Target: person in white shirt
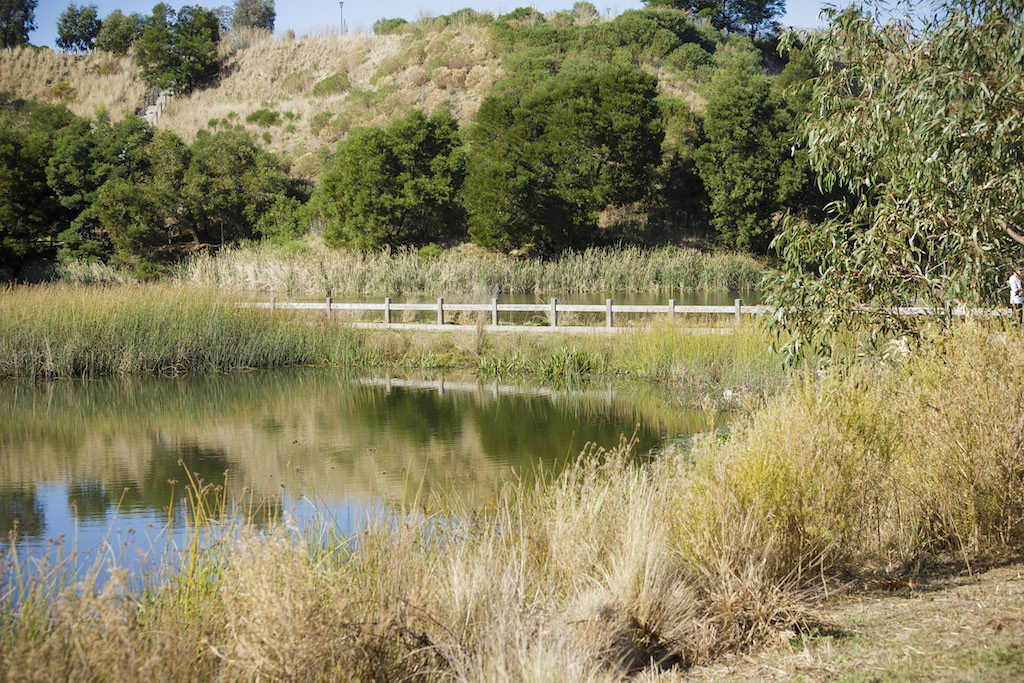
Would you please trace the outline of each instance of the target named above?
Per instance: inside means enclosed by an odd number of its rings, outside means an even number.
[[[1022,321],[1021,317],[1022,307],[1024,307],[1024,281],[1021,276],[1021,266],[1016,266],[1008,281],[1008,285],[1010,292],[1010,302],[1013,310],[1016,323],[1020,324]]]

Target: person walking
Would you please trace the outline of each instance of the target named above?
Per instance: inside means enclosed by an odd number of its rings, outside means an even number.
[[[1024,307],[1024,280],[1022,280],[1022,271],[1020,266],[1015,266],[1008,282],[1008,286],[1010,291],[1010,303],[1013,310],[1015,322],[1019,325],[1022,324],[1022,319],[1021,314]]]

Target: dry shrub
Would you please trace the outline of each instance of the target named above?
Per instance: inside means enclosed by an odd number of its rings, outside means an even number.
[[[434,69],[431,73],[431,79],[436,87],[444,89],[460,88],[465,86],[467,73],[464,69],[453,69],[441,66]]]
[[[420,87],[430,81],[430,76],[424,68],[420,65],[416,65],[408,68],[405,72],[405,82],[408,87]]]
[[[685,492],[677,508],[676,541],[690,561],[701,564],[739,547],[760,557],[769,576],[812,580],[815,576],[871,567],[908,570],[930,555],[951,553],[969,563],[982,554],[1019,550],[1024,543],[1024,420],[1011,412],[1024,401],[1024,366],[1017,337],[974,321],[934,335],[918,351],[892,362],[863,362],[819,379],[806,379],[738,427],[725,445],[706,439],[694,450],[695,469],[679,481]]]
[[[335,62],[335,70],[348,73],[353,72],[367,60],[368,54],[365,46],[361,44],[357,44],[345,50],[338,58]]]

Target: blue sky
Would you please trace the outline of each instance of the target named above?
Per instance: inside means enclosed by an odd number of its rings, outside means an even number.
[[[466,7],[497,14],[509,12],[519,6],[534,6],[542,12],[570,9],[576,0],[507,0],[503,2],[492,0],[470,0],[464,4],[447,0],[396,0],[380,2],[361,2],[349,0],[341,8],[336,0],[276,0],[276,30],[281,31],[292,29],[298,34],[328,27],[337,27],[342,18],[350,31],[368,31],[378,19],[400,17],[412,21],[425,13],[435,16],[450,13]],[[32,44],[55,46],[57,19],[70,3],[63,0],[39,0],[35,16],[37,28],[30,36]],[[780,22],[785,26],[804,27],[818,26],[817,14],[824,4],[823,0],[787,0],[787,11]],[[74,0],[80,6],[95,4],[101,19],[117,8],[126,14],[133,12],[148,15],[158,0]],[[630,9],[640,9],[645,5],[639,0],[591,0],[602,14],[608,13],[614,16]],[[165,0],[168,5],[176,9],[186,5],[198,5],[209,7],[233,4],[233,0]]]

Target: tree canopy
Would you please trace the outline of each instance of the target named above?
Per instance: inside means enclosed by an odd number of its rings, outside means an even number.
[[[465,174],[465,159],[455,118],[445,109],[428,118],[420,110],[414,110],[385,129],[369,128],[358,129],[339,144],[337,156],[323,172],[314,200],[320,212],[328,218],[326,237],[329,243],[364,250],[393,246],[420,246],[465,235],[465,215],[458,196]]]
[[[273,31],[276,17],[275,4],[274,0],[235,0],[231,15],[231,27],[235,29],[240,28],[260,29]]]
[[[96,39],[101,29],[102,23],[98,17],[98,13],[96,4],[80,6],[71,3],[58,18],[56,46],[64,50],[70,50],[82,52],[92,50]]]
[[[186,92],[209,81],[219,72],[219,59],[217,45],[220,39],[220,22],[212,11],[196,6],[184,6],[176,13],[168,6],[162,3],[154,7],[151,15],[144,20],[142,35],[136,50],[136,60],[141,68],[143,79],[152,86],[173,89]]]
[[[924,21],[910,16],[884,23],[857,8],[825,11],[831,27],[807,38],[821,74],[815,78],[810,111],[801,131],[824,189],[840,189],[849,196],[830,205],[831,217],[819,224],[791,218],[774,243],[784,267],[769,301],[779,307],[774,323],[792,332],[797,346],[828,347],[846,330],[868,330],[875,338],[918,333],[914,321],[896,314],[895,307],[914,304],[937,305],[949,300],[967,306],[989,305],[997,300],[1009,264],[1021,260],[1024,169],[1024,4],[1021,0],[951,0]]]
[[[28,34],[36,28],[34,15],[38,0],[0,0],[0,48],[9,48],[28,43]]]
[[[142,35],[143,17],[136,13],[125,15],[119,10],[113,10],[102,22],[94,44],[95,49],[110,52],[117,55],[126,55],[133,42]]]
[[[472,134],[467,183],[464,192],[472,239],[486,248],[503,250],[524,249],[545,252],[590,245],[598,241],[596,213],[610,205],[628,204],[642,199],[651,186],[655,169],[660,163],[664,134],[656,101],[657,80],[644,72],[630,67],[608,66],[577,73],[560,73],[536,84],[522,95],[511,89],[484,99]]]
[[[762,34],[776,33],[778,26],[775,18],[785,13],[785,0],[646,0],[645,4],[650,7],[669,7],[685,10],[695,16],[707,19],[716,28],[732,33],[744,31],[752,37]]]

